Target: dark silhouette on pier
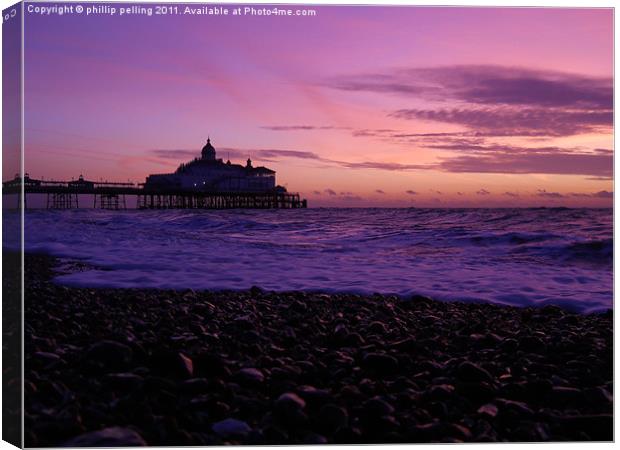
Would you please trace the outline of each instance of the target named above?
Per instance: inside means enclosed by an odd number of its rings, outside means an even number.
[[[79,208],[79,195],[93,195],[93,208],[110,209],[127,209],[126,196],[136,196],[138,209],[216,209],[249,208],[268,209],[279,208],[307,208],[307,201],[297,193],[288,193],[285,187],[275,185],[275,171],[264,167],[253,167],[249,157],[245,166],[224,162],[216,157],[216,152],[209,138],[201,153],[201,157],[181,165],[174,173],[149,175],[144,183],[93,181],[87,180],[81,174],[77,180],[67,181],[32,179],[27,172],[23,178],[17,173],[13,180],[3,182],[3,194],[24,194],[24,206],[27,207],[27,194],[45,194],[47,209],[66,209]]]
[[[173,188],[150,188],[143,184],[102,182],[85,180],[82,176],[76,181],[48,181],[33,179],[26,174],[23,179],[18,175],[12,180],[3,183],[3,194],[22,194],[22,184],[27,206],[27,194],[47,194],[46,207],[50,209],[70,209],[79,207],[79,195],[93,195],[93,208],[112,209],[125,209],[127,204],[126,197],[131,196],[137,197],[137,208],[142,209],[173,209],[177,208],[212,209],[253,208],[261,209],[306,208],[308,202],[297,193],[289,193],[283,188],[277,187],[270,191],[258,192],[244,192],[240,191],[230,192],[202,191]]]

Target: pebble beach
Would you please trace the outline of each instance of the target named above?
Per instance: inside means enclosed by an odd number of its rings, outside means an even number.
[[[187,290],[70,288],[53,283],[57,261],[49,256],[26,254],[25,341],[25,445],[31,447],[56,446],[90,446],[265,444],[307,444],[456,442],[607,441],[613,440],[613,312],[577,315],[555,306],[521,308],[480,303],[440,302],[422,296],[407,297],[297,292],[269,292],[256,287],[246,291],[197,291]],[[16,255],[5,254],[5,264]]]

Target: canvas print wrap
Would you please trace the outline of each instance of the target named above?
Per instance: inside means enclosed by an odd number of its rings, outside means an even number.
[[[67,447],[593,441],[613,441],[613,8],[537,8],[156,3],[22,2],[3,11],[3,439],[21,447]]]

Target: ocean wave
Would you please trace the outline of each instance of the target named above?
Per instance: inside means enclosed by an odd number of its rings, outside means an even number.
[[[506,232],[508,233],[488,234],[472,236],[468,238],[471,242],[477,245],[520,245],[543,242],[561,238],[561,235],[546,233],[538,233],[536,234],[532,233]]]
[[[587,241],[583,242],[577,242],[567,245],[564,249],[568,259],[576,259],[596,263],[613,264],[613,238]]]
[[[531,209],[309,209],[305,210],[149,211],[32,211],[26,211],[25,250],[86,261],[93,269],[60,276],[57,281],[73,285],[109,287],[152,287],[206,289],[244,289],[256,285],[272,290],[308,290],[333,292],[392,293],[405,296],[418,293],[448,300],[477,300],[524,306],[551,303],[561,304],[582,311],[598,310],[612,306],[613,218],[611,210]],[[18,225],[18,216],[4,211],[5,228]]]

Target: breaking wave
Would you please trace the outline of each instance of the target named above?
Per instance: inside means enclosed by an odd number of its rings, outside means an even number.
[[[92,269],[58,275],[57,281],[70,286],[171,288],[178,289],[245,289],[255,285],[271,290],[305,290],[335,292],[422,294],[445,300],[479,300],[519,306],[557,304],[582,312],[597,311],[612,307],[613,225],[612,210],[569,209],[317,209],[304,210],[152,211],[108,211],[86,210],[60,211],[30,210],[26,212],[25,243],[27,251],[47,253],[63,258],[83,260]],[[5,211],[5,220],[16,221],[17,217]]]

